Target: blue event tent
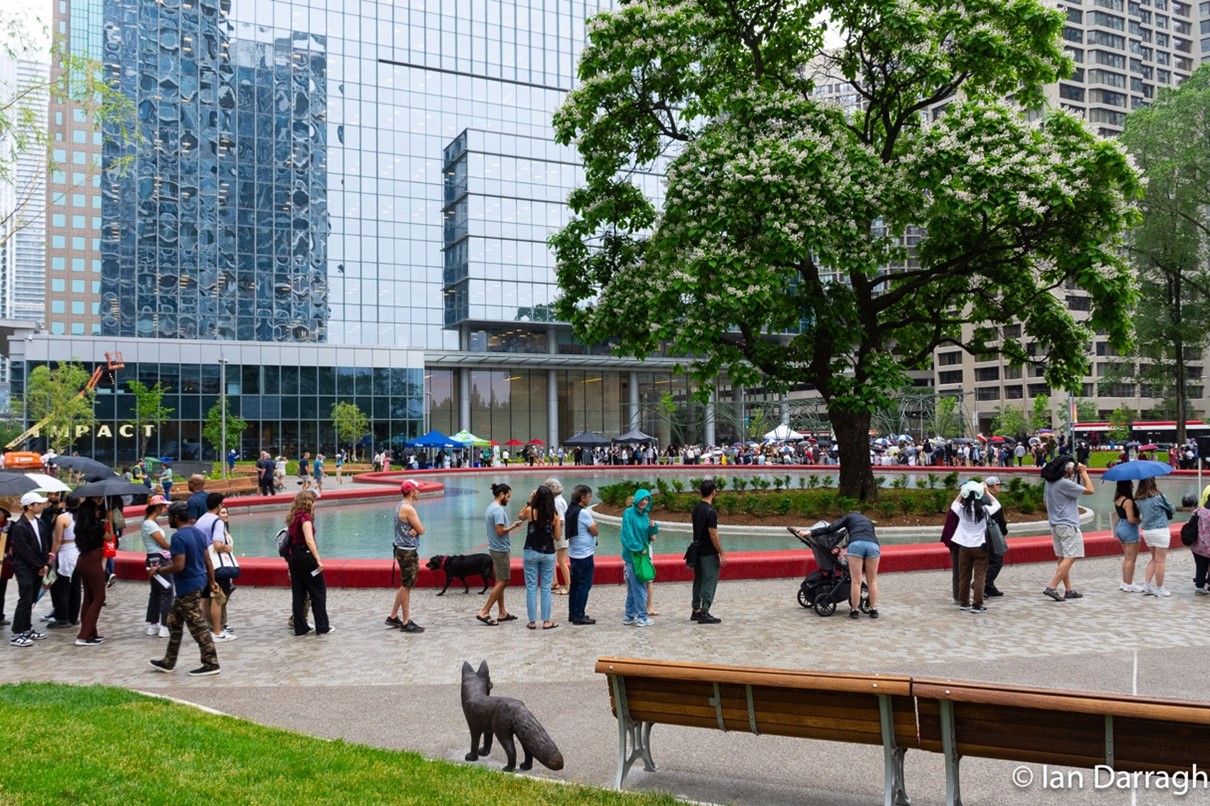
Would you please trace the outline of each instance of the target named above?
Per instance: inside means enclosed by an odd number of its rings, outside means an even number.
[[[455,441],[449,437],[436,430],[432,430],[426,434],[414,440],[405,443],[407,447],[414,448],[466,448],[464,444]]]

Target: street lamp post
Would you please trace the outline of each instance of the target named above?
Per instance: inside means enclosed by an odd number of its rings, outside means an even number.
[[[220,464],[223,480],[227,479],[226,443],[227,411],[227,396],[226,371],[227,359],[220,357],[218,361],[220,368],[220,401],[221,413]]]

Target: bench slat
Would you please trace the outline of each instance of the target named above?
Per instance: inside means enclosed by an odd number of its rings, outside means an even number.
[[[680,682],[712,682],[759,685],[763,684],[787,688],[813,689],[830,692],[860,692],[907,696],[911,694],[912,678],[901,676],[791,671],[707,664],[690,664],[662,661],[637,660],[614,658],[599,658],[595,668],[596,673],[674,680]]]
[[[1210,725],[1210,703],[1087,692],[1073,692],[1012,686],[1009,690],[991,685],[939,680],[917,679],[912,681],[912,693],[921,699],[948,700],[957,703],[983,703],[993,705],[1043,709],[1049,711],[1070,712],[1121,717],[1151,718]]]

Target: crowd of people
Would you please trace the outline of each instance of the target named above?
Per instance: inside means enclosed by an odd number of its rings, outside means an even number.
[[[14,518],[0,507],[0,528],[7,527],[8,550],[0,583],[0,606],[10,576],[19,588],[9,645],[26,648],[48,637],[32,623],[32,607],[44,587],[50,594],[52,609],[43,619],[47,630],[78,627],[76,646],[99,646],[106,639],[97,631],[107,585],[106,561],[126,525],[120,501],[27,493],[20,498],[21,512]],[[149,583],[145,617],[148,636],[169,639],[163,656],[149,662],[163,673],[174,670],[185,628],[199,647],[201,666],[189,673],[198,677],[220,672],[216,644],[237,639],[227,620],[227,604],[239,572],[223,493],[206,493],[202,477],[190,477],[188,501],[173,503],[158,493],[148,499],[140,528]],[[580,627],[597,623],[588,613],[598,548],[598,527],[591,508],[592,488],[578,484],[565,499],[563,483],[552,477],[528,492],[516,520],[508,515],[514,493],[509,483],[494,483],[483,520],[495,585],[474,618],[482,625],[494,627],[519,618],[508,605],[514,532],[525,529],[521,550],[527,629],[557,629],[554,595],[567,596],[566,620]],[[1002,486],[998,476],[964,482],[949,509],[941,540],[951,549],[953,602],[964,612],[987,614],[986,600],[1004,595],[996,586],[1010,529],[999,498]],[[1122,546],[1120,591],[1165,598],[1170,527],[1177,510],[1151,478],[1117,482],[1113,500],[1112,532]],[[290,626],[296,636],[331,634],[320,539],[313,510],[322,490],[322,453],[313,461],[304,453],[308,468],[285,520],[285,556],[292,584]],[[1072,580],[1074,564],[1085,554],[1078,502],[1095,491],[1085,464],[1076,457],[1060,453],[1043,491],[1057,565],[1042,594],[1058,603],[1084,598]],[[651,492],[639,488],[622,516],[619,545],[626,591],[621,624],[647,628],[659,614],[654,606],[652,548],[661,530],[650,514]],[[692,536],[685,563],[694,571],[689,617],[697,624],[720,624],[712,609],[726,553],[719,537],[715,480],[700,481],[700,501],[692,512]],[[426,631],[413,618],[411,592],[418,580],[423,537],[419,483],[406,479],[394,508],[392,552],[401,580],[384,625],[415,635]],[[811,529],[812,535],[846,534],[850,617],[860,619],[864,583],[870,619],[879,619],[877,574],[881,550],[874,523],[857,512]],[[1194,587],[1197,595],[1210,595],[1210,488],[1183,504],[1198,518],[1192,551],[1196,568]],[[1136,584],[1138,554],[1144,544],[1148,553],[1141,584]],[[167,515],[170,536],[160,523]],[[9,623],[0,609],[0,625]]]

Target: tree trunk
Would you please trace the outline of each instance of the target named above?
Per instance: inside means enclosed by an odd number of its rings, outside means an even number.
[[[1187,400],[1187,375],[1184,351],[1184,341],[1182,335],[1182,283],[1178,272],[1170,286],[1176,336],[1174,345],[1175,359],[1175,388],[1174,392],[1176,416],[1175,444],[1183,449],[1186,438]]]
[[[877,501],[878,490],[875,483],[870,460],[869,441],[870,414],[866,412],[832,412],[831,423],[838,442],[840,459],[839,482],[839,494],[865,502]]]

